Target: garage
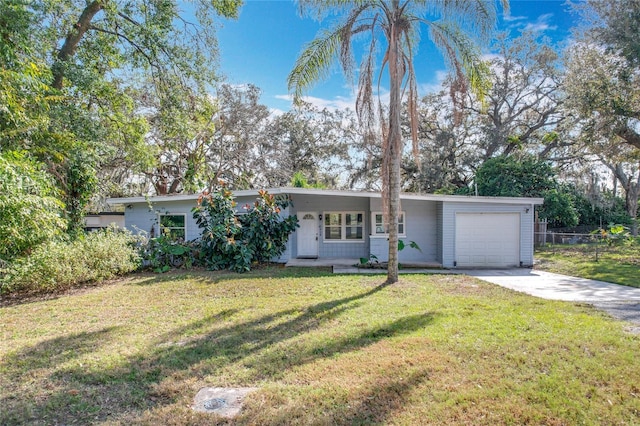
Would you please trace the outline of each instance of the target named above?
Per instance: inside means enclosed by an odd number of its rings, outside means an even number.
[[[457,212],[455,218],[455,267],[507,267],[520,265],[520,213],[463,213]]]

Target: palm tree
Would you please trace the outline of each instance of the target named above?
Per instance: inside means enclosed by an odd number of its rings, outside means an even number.
[[[417,151],[417,88],[414,66],[414,54],[419,43],[420,27],[426,25],[430,39],[440,50],[454,74],[454,91],[463,92],[469,87],[480,94],[486,89],[487,66],[479,59],[479,42],[487,42],[494,29],[497,17],[497,8],[494,0],[298,0],[300,13],[320,19],[342,12],[343,16],[332,28],[321,31],[317,37],[305,46],[288,77],[288,85],[296,100],[300,99],[305,91],[328,73],[333,63],[337,58],[347,78],[353,78],[356,63],[352,51],[352,42],[357,35],[365,37],[370,46],[360,65],[356,109],[359,120],[366,130],[367,137],[372,138],[379,123],[382,136],[383,164],[381,172],[384,214],[389,227],[389,260],[387,283],[391,284],[398,281],[398,217],[400,210],[400,165],[403,147],[401,128],[401,111],[403,96],[407,101],[414,155]],[[376,110],[383,111],[379,96],[376,106],[373,87],[377,47],[382,40],[385,45],[376,84],[380,85],[384,69],[388,71],[389,103],[385,118],[381,112],[376,119]],[[508,8],[508,0],[501,0],[504,9]]]

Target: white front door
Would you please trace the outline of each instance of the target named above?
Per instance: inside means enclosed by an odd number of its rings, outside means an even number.
[[[318,254],[318,214],[315,212],[299,212],[297,215],[300,227],[296,230],[297,236],[297,257],[312,258],[317,258]]]

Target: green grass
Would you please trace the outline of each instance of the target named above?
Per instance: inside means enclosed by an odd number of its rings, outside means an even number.
[[[625,332],[625,325],[588,306],[541,300],[463,276],[437,275],[405,275],[397,285],[381,286],[384,276],[333,275],[321,270],[269,268],[243,275],[203,272],[136,277],[93,288],[74,291],[52,299],[0,307],[0,424],[226,424],[211,414],[194,413],[189,407],[196,392],[204,386],[252,386],[260,389],[247,397],[245,408],[232,424],[261,425],[296,424],[454,424],[638,424],[640,420],[640,336]]]
[[[599,245],[597,254],[598,259],[596,262],[596,245],[557,245],[536,249],[536,269],[541,269],[546,271],[615,283],[635,287],[640,287],[640,245],[623,245],[613,246]]]

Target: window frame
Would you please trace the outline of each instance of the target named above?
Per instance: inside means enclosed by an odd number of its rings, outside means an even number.
[[[371,221],[372,225],[371,230],[371,237],[388,237],[388,225],[384,221],[384,214],[379,211],[377,212],[371,212]],[[398,223],[399,227],[402,226],[402,233],[399,229],[398,236],[401,237],[406,237],[406,225],[407,227],[406,218],[406,212],[402,210],[399,214],[399,221]],[[386,232],[381,233],[377,232],[378,223],[375,216],[381,215],[382,219],[381,226]]]
[[[160,235],[165,235],[164,229],[169,229],[168,237],[172,240],[176,241],[180,239],[179,237],[177,238],[171,235],[173,230],[183,230],[184,234],[182,241],[187,241],[187,213],[158,213],[158,224]],[[184,223],[182,227],[175,226],[171,227],[164,226],[162,223],[162,218],[168,216],[179,216],[183,217]]]
[[[322,211],[322,233],[323,241],[327,243],[364,243],[366,239],[365,237],[366,233],[366,215],[364,211],[353,211]],[[355,238],[347,239],[347,228],[358,228],[362,228],[361,238]],[[362,215],[362,221],[361,225],[347,225],[347,215]],[[338,228],[339,226],[341,239],[327,238],[327,228]],[[334,225],[326,223],[328,217],[333,214],[333,215],[340,214],[340,225],[334,224]],[[356,234],[357,236],[357,229]]]

